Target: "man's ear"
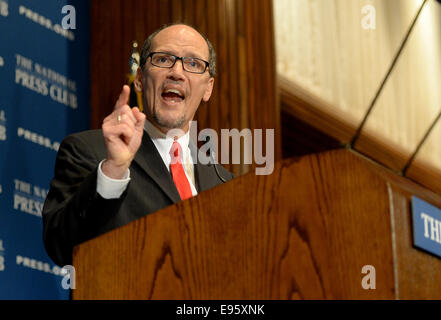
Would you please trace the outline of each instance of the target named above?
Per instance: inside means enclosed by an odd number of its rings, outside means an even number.
[[[138,67],[136,77],[134,81],[134,86],[136,91],[141,92],[142,92],[143,87],[142,80],[143,75],[142,70],[140,67]]]
[[[210,99],[212,92],[214,84],[214,78],[212,77],[209,78],[208,84],[203,97],[203,101],[206,102]]]

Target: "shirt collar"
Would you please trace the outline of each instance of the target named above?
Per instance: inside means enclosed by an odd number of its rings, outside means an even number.
[[[173,138],[169,137],[157,128],[150,122],[146,120],[144,128],[149,135],[159,152],[165,163],[168,164],[171,162],[169,153],[174,140]],[[184,135],[177,139],[182,149],[184,162],[191,161],[189,146],[189,129]]]

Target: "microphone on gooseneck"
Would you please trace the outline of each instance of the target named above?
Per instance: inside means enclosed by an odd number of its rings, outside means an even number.
[[[216,173],[219,178],[223,183],[227,182],[228,181],[224,178],[222,176],[218,170],[217,165],[217,163],[215,159],[215,152],[210,150],[211,152],[210,151],[210,156],[213,162],[214,168],[216,172]]]
[[[224,183],[228,181],[220,174],[220,173],[217,167],[217,162],[215,159],[215,151],[212,151],[210,147],[207,151],[209,154],[211,160],[209,164],[212,164],[214,167],[216,174],[220,180]],[[205,143],[209,142],[211,137],[209,135],[205,137]]]

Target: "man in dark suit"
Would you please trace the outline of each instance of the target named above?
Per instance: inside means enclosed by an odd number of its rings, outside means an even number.
[[[211,43],[194,28],[181,24],[161,28],[148,37],[142,49],[140,65],[134,87],[143,94],[144,115],[138,108],[130,108],[128,103],[131,88],[124,86],[112,113],[104,119],[101,130],[93,130],[71,135],[62,142],[57,157],[54,177],[43,210],[43,238],[47,252],[54,262],[61,266],[72,263],[72,249],[76,245],[153,212],[201,192],[233,178],[232,174],[220,166],[202,164],[197,161],[196,148],[189,140],[189,126],[201,101],[208,101],[212,93],[215,71],[215,53]]]

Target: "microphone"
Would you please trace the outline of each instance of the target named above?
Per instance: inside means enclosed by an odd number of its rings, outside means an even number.
[[[211,158],[213,162],[212,163],[214,166],[215,171],[218,177],[223,183],[227,182],[227,180],[223,177],[222,176],[218,170],[217,165],[217,163],[215,159],[215,152],[210,150],[209,148],[210,152],[210,158]]]
[[[223,183],[227,182],[227,178],[226,180],[220,173],[217,167],[217,163],[215,159],[215,151],[213,151],[210,147],[207,151],[211,160],[209,164],[212,164],[214,167],[216,174],[218,177],[222,182]],[[211,136],[207,135],[205,138],[205,143],[209,142],[211,138]]]

